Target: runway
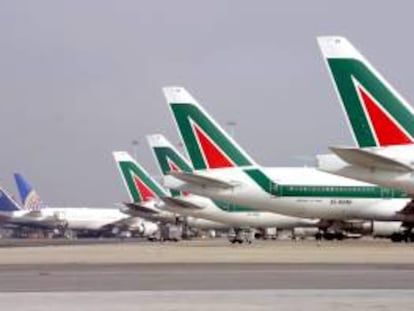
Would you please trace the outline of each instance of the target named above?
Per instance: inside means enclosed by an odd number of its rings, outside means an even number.
[[[57,310],[62,311],[84,310],[93,311],[134,311],[138,310],[161,311],[179,310],[184,311],[237,310],[239,311],[284,310],[294,311],[299,310],[315,311],[370,310],[392,311],[399,310],[404,311],[412,310],[414,291],[409,290],[282,290],[250,290],[246,291],[133,291],[111,292],[69,292],[35,293],[0,293],[0,310],[31,311]]]
[[[0,248],[0,309],[27,310],[45,310],[45,306],[49,309],[64,310],[153,310],[157,311],[172,310],[209,310],[221,308],[236,308],[240,310],[324,310],[347,310],[351,309],[378,310],[410,310],[414,302],[414,252],[411,244],[393,244],[382,241],[351,241],[343,243],[335,242],[318,245],[313,241],[260,242],[253,245],[233,246],[222,240],[208,240],[165,244],[144,242],[95,245],[73,245]]]
[[[310,289],[412,289],[414,282],[414,265],[369,264],[220,264],[123,264],[101,265],[54,265],[0,266],[0,292],[21,292],[98,291],[144,291],[237,290]]]

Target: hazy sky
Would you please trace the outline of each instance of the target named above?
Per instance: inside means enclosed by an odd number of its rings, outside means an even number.
[[[30,179],[47,203],[63,205],[109,205],[127,198],[111,155],[112,150],[132,150],[131,140],[140,140],[138,159],[152,172],[158,174],[144,136],[156,132],[165,133],[174,143],[179,141],[161,90],[164,85],[182,85],[189,89],[193,94],[219,122],[237,121],[236,138],[258,162],[267,165],[301,165],[307,161],[297,159],[326,151],[329,144],[349,144],[353,143],[315,40],[316,35],[338,34],[347,36],[410,102],[414,101],[413,29],[413,6],[410,1],[172,1],[57,1],[11,1],[0,0],[0,132],[2,136],[0,163],[0,178],[3,185],[15,193],[12,173],[19,170]]]

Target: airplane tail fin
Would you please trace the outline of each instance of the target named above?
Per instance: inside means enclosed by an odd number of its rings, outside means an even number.
[[[113,152],[114,158],[116,162],[121,176],[125,186],[127,188],[130,199],[133,202],[140,202],[147,201],[168,195],[168,194],[157,181],[152,178],[147,171],[126,152],[123,151]]]
[[[154,156],[156,160],[157,165],[163,176],[167,176],[170,172],[186,172],[190,173],[193,170],[190,164],[178,151],[163,135],[159,134],[152,135],[148,135],[147,139]],[[172,196],[179,196],[182,192],[175,190],[170,190]]]
[[[343,107],[354,137],[359,147],[376,147],[414,143],[414,110],[406,101],[345,37],[318,37],[317,40]]]
[[[32,211],[36,211],[41,209],[45,206],[39,195],[26,179],[19,173],[15,173],[14,176],[17,188],[23,205],[23,209],[29,210]]]
[[[0,211],[7,212],[11,212],[21,210],[21,208],[17,202],[2,188],[0,188]]]
[[[162,174],[165,175],[170,172],[177,171],[190,172],[193,170],[190,164],[178,151],[163,135],[159,134],[152,135],[148,135],[147,139],[151,149],[157,161],[158,166]]]
[[[162,89],[173,114],[176,124],[195,170],[234,167],[250,166],[256,164],[247,154],[203,108],[183,87],[166,87]]]

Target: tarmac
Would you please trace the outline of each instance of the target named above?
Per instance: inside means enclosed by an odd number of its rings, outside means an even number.
[[[346,310],[353,308],[368,310],[410,310],[414,302],[414,250],[412,244],[400,243],[396,244],[388,241],[362,240],[318,243],[314,241],[260,241],[251,245],[230,245],[225,239],[183,241],[177,243],[119,242],[96,244],[40,246],[6,247],[0,248],[0,309],[27,310],[43,310],[47,309],[64,310],[191,310],[210,310],[214,308],[236,308],[240,310],[298,310],[302,309],[313,310]]]
[[[66,245],[57,245],[57,241],[33,241],[33,247],[29,242],[19,247],[11,247],[10,243],[3,242],[5,246],[0,248],[0,265],[36,264],[119,264],[142,263],[279,263],[317,263],[372,264],[376,263],[393,264],[414,264],[414,244],[406,243],[392,243],[387,240],[364,240],[326,241],[319,243],[313,240],[297,241],[284,240],[278,241],[256,241],[252,244],[232,245],[225,239],[188,240],[187,241],[162,243],[158,242],[112,240],[111,244],[104,240],[95,240],[94,244],[90,241],[86,244],[82,241],[61,241]]]

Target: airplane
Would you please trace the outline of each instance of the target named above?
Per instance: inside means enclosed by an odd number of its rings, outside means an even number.
[[[165,87],[163,91],[177,127],[195,170],[191,173],[187,172],[170,172],[164,181],[166,186],[172,189],[189,192],[214,199],[252,207],[262,210],[298,217],[323,220],[334,224],[341,223],[349,224],[356,220],[366,220],[370,225],[373,232],[377,226],[389,229],[391,236],[395,231],[395,220],[411,224],[414,220],[414,213],[407,213],[411,200],[404,192],[385,187],[381,187],[322,172],[315,168],[290,168],[284,167],[266,168],[259,165],[234,141],[187,91],[181,87]]]
[[[239,232],[245,228],[250,228],[263,229],[267,228],[286,229],[292,230],[298,227],[304,228],[309,227],[317,229],[319,225],[319,220],[287,216],[268,212],[264,212],[247,206],[242,206],[228,202],[213,200],[188,193],[182,193],[172,190],[171,191],[174,196],[161,198],[163,201],[179,207],[177,211],[186,210],[193,213],[193,217],[200,217],[214,221],[225,223],[233,227],[237,236]],[[190,173],[194,170],[189,163],[163,135],[160,134],[148,135],[147,139],[157,163],[158,168],[163,176],[167,176],[171,172],[186,172]],[[312,231],[316,234],[318,230]]]
[[[221,223],[195,217],[191,212],[179,209],[180,213],[174,207],[169,204],[162,203],[159,199],[170,196],[169,192],[162,187],[141,165],[134,160],[128,152],[124,151],[114,151],[113,155],[123,182],[127,190],[129,196],[130,202],[123,203],[130,209],[127,213],[156,221],[174,224],[182,222],[187,226],[191,228],[203,229],[208,230],[227,229],[228,225]],[[185,216],[182,220],[180,216]]]
[[[142,235],[147,236],[151,235],[158,229],[156,224],[140,219],[135,218],[123,213],[117,208],[102,208],[80,207],[52,207],[45,205],[36,191],[20,173],[13,174],[23,206],[22,209],[25,213],[23,219],[28,219],[29,222],[37,225],[46,223],[48,228],[55,228],[64,233],[67,231],[82,232],[92,232],[96,233],[105,232],[116,235],[125,231],[137,232]]]
[[[41,228],[48,229],[53,228],[61,224],[58,218],[50,217],[42,217],[37,212],[22,208],[15,200],[11,195],[2,188],[0,188],[0,222],[3,226],[7,226],[12,228],[16,228],[20,226],[36,228]]]
[[[357,147],[350,147],[336,146],[330,148],[335,154],[317,156],[320,170],[388,187],[394,187],[408,193],[411,198],[414,194],[414,110],[407,102],[348,40],[342,37],[319,37],[318,41],[321,51],[336,90]]]

